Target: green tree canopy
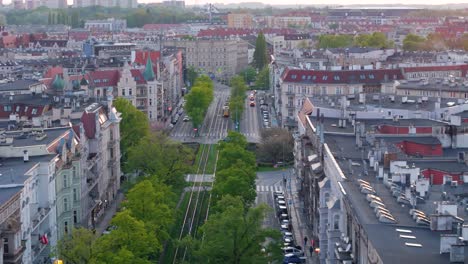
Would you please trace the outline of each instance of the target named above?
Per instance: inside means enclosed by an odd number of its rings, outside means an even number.
[[[249,84],[255,81],[256,77],[257,74],[256,69],[251,66],[249,66],[238,74],[243,77],[245,83]]]
[[[169,238],[168,229],[173,224],[174,216],[173,208],[170,207],[170,201],[169,197],[173,197],[173,194],[167,186],[161,183],[157,183],[154,186],[152,181],[146,179],[136,184],[126,195],[127,199],[124,203],[123,206],[130,211],[131,215],[138,220],[143,221],[149,232],[154,234],[158,241],[163,241]]]
[[[70,235],[65,235],[57,244],[57,251],[58,257],[65,261],[66,263],[81,264],[90,263],[93,256],[93,242],[95,237],[92,231],[84,228],[80,228],[76,229],[73,229]]]
[[[266,42],[264,34],[260,32],[257,37],[256,41],[255,50],[253,56],[253,66],[257,69],[262,69],[266,66],[268,62],[268,58]]]
[[[95,248],[96,252],[95,256],[97,263],[123,263],[118,261],[122,256],[118,255],[128,256],[132,256],[132,263],[152,263],[148,260],[156,255],[154,254],[161,249],[161,244],[153,235],[148,232],[143,221],[138,220],[131,215],[130,211],[125,210],[116,214],[110,223],[116,227],[116,228],[106,235],[104,235],[97,239],[95,243]]]
[[[407,51],[414,51],[419,50],[423,48],[424,42],[427,40],[423,37],[421,37],[413,34],[409,34],[404,38],[403,43],[403,49]]]
[[[190,171],[189,161],[192,160],[193,153],[190,149],[177,142],[173,141],[165,135],[161,133],[154,133],[149,136],[143,138],[137,146],[131,148],[128,155],[129,170],[142,172],[146,175],[153,175],[159,179],[162,183],[175,187],[180,187],[185,183],[184,175]]]
[[[269,90],[270,83],[269,76],[269,69],[268,67],[264,67],[259,73],[255,82],[255,85],[256,89],[261,90]]]
[[[361,34],[355,37],[354,41],[354,45],[362,47],[385,48],[389,48],[394,45],[393,44],[392,42],[388,40],[384,33],[379,32],[375,32],[371,34]]]
[[[327,48],[340,48],[352,46],[353,42],[353,36],[351,35],[320,35],[318,40],[317,47],[320,48],[326,49]]]
[[[268,210],[266,205],[246,209],[240,198],[228,195],[219,202],[217,206],[224,209],[212,215],[204,225],[199,230],[204,236],[204,241],[194,246],[196,250],[194,255],[199,261],[210,264],[226,263],[239,264],[244,263],[248,264],[265,263],[269,263],[275,260],[280,260],[280,249],[279,245],[280,235],[279,231],[272,229],[267,229],[262,227],[262,223],[266,212]],[[266,252],[262,253],[262,247],[265,243],[271,246],[266,247]]]
[[[193,66],[189,66],[187,69],[186,76],[186,80],[188,81],[189,85],[189,87],[192,87],[194,85],[196,78],[197,80],[198,74],[197,70]]]
[[[117,98],[114,102],[114,106],[116,107],[117,111],[121,113],[122,120],[120,124],[120,137],[121,139],[120,144],[122,156],[124,162],[126,161],[128,152],[130,148],[136,146],[142,138],[147,137],[150,132],[150,128],[148,119],[146,115],[131,104],[129,100],[122,98]],[[126,172],[128,168],[128,166],[125,162],[123,166]]]
[[[206,75],[202,75],[195,80],[195,83],[192,87],[190,91],[186,96],[185,110],[192,120],[193,127],[199,128],[203,122],[206,112],[209,106],[214,98],[214,89],[212,80]]]

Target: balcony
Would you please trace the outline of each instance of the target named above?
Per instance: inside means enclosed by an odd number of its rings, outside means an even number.
[[[108,162],[108,164],[107,164],[109,168],[113,167],[115,164],[116,163],[114,159],[110,159]]]
[[[26,240],[21,240],[21,244],[14,254],[4,254],[3,257],[3,263],[6,264],[18,264],[22,263],[22,260],[23,254],[26,248]]]
[[[284,93],[288,96],[295,96],[295,93],[292,91],[287,91]]]
[[[138,104],[137,109],[141,110],[145,110],[147,107],[144,105],[139,105]]]
[[[147,93],[137,93],[137,96],[135,97],[140,98],[147,98]]]
[[[115,144],[116,144],[116,140],[114,138],[113,140],[109,140],[107,144],[108,149],[114,148]]]
[[[38,212],[34,215],[32,220],[33,228],[32,230],[34,230],[47,218],[51,211],[49,207],[39,207],[38,210]]]
[[[292,109],[296,109],[295,108],[294,104],[286,104],[286,108]]]
[[[88,171],[87,181],[88,189],[92,189],[97,183],[97,177],[92,171]]]

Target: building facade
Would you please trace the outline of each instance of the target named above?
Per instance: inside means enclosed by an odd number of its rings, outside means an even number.
[[[249,29],[254,28],[253,17],[251,14],[245,13],[231,13],[227,15],[227,24],[228,28],[245,28]]]

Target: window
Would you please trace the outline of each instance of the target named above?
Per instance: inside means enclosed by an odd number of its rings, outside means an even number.
[[[369,79],[375,79],[375,78],[374,74],[369,74]]]
[[[125,89],[122,89],[122,96],[125,96],[126,92]]]
[[[5,105],[4,107],[4,111],[7,112],[11,111],[11,106],[9,105]]]
[[[152,106],[152,99],[149,99],[149,105]]]
[[[302,80],[305,80],[306,79],[306,75],[302,75]]]
[[[364,80],[365,79],[365,75],[363,74],[361,74],[360,77],[361,80]]]
[[[129,93],[128,91],[130,97],[131,95],[132,97],[132,90],[133,89],[129,88]]]
[[[297,77],[297,75],[292,75],[291,77],[292,79],[296,79]]]
[[[76,167],[74,166],[73,165],[72,170],[73,179],[76,179],[77,177],[76,171]]]
[[[64,223],[64,230],[65,234],[68,234],[68,223],[66,220]]]
[[[78,197],[77,190],[75,187],[73,190],[73,200],[74,202],[78,201]]]
[[[336,75],[335,74],[334,79],[335,81],[339,81],[340,80],[340,76]]]
[[[33,108],[31,113],[32,115],[36,115],[37,113],[37,108]]]
[[[69,199],[65,198],[63,200],[64,207],[64,211],[68,211],[68,200]]]
[[[335,214],[333,218],[333,228],[334,230],[338,230],[339,229],[339,225],[340,217],[338,214]]]
[[[322,75],[322,80],[325,81],[329,78],[327,77],[329,76],[325,75],[323,77]]]
[[[78,223],[78,219],[77,212],[75,209],[73,212],[73,218],[74,224],[77,224]]]
[[[15,112],[19,112],[20,110],[20,106],[17,106]]]
[[[9,253],[9,249],[8,238],[3,238],[3,250],[4,252],[2,253],[7,254]]]
[[[63,188],[67,188],[68,186],[68,179],[67,175],[63,175]]]

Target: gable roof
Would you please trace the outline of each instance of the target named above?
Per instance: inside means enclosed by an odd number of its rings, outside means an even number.
[[[328,84],[337,83],[380,83],[386,81],[397,80],[404,79],[400,69],[390,69],[368,70],[352,70],[330,71],[319,71],[309,70],[291,69],[287,68],[283,73],[282,78],[283,82],[306,83],[330,83]]]
[[[142,65],[145,65],[147,62],[148,57],[150,57],[152,62],[152,63],[156,63],[160,57],[160,51],[152,51],[136,50],[135,53],[135,58],[133,62],[134,63]]]

